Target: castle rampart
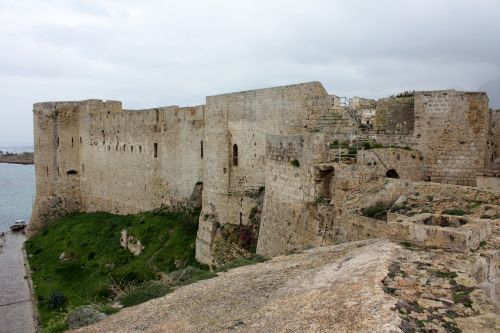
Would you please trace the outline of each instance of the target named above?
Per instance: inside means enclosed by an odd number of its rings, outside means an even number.
[[[358,98],[351,99],[351,107],[335,95],[329,95],[319,82],[302,84],[206,97],[206,105],[191,107],[173,106],[143,110],[123,110],[120,102],[93,100],[66,102],[36,103],[34,109],[37,191],[30,231],[35,232],[59,216],[76,211],[103,211],[120,214],[140,212],[163,206],[170,207],[188,204],[195,189],[203,186],[196,256],[203,263],[222,262],[225,258],[217,258],[217,247],[224,239],[222,231],[229,225],[253,233],[257,252],[268,255],[277,255],[309,246],[319,246],[357,238],[351,235],[355,224],[361,229],[363,222],[351,214],[354,206],[347,198],[354,193],[378,190],[396,199],[402,188],[387,188],[386,177],[476,186],[476,175],[486,169],[496,171],[499,148],[498,112],[489,111],[487,94],[451,91],[418,92],[376,101]],[[356,203],[374,200],[362,197],[351,201]],[[378,230],[359,232],[366,237]]]

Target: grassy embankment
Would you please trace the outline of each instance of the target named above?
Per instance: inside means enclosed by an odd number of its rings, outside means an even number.
[[[80,214],[68,216],[50,225],[29,240],[25,245],[29,258],[41,322],[45,332],[60,332],[67,328],[67,316],[75,307],[92,304],[99,311],[109,314],[118,311],[110,306],[114,302],[118,301],[125,306],[130,306],[164,295],[176,287],[217,275],[195,261],[195,242],[198,225],[199,211],[170,212],[166,211],[155,211],[135,215],[121,216],[104,213]],[[120,246],[120,232],[125,228],[131,236],[138,238],[145,247],[140,255],[136,256]],[[256,257],[249,259],[241,259],[219,270],[223,270],[260,261],[264,258]],[[60,260],[60,255],[65,252],[65,260]]]

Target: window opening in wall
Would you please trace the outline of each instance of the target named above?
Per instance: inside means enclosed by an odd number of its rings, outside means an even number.
[[[76,175],[77,173],[77,171],[75,170],[69,170],[68,172],[67,170],[67,175]]]
[[[318,193],[319,196],[324,197],[329,199],[331,196],[331,182],[332,178],[334,175],[334,168],[330,166],[322,169],[317,169],[316,177],[315,181],[317,185]]]
[[[58,177],[60,174],[60,169],[58,165],[57,169]]]
[[[238,147],[235,143],[233,146],[233,166],[238,166]]]
[[[57,137],[56,142],[58,148],[59,146],[59,137]]]
[[[72,136],[71,141],[71,145],[73,149],[74,146],[74,139]]]
[[[203,149],[203,140],[201,140],[200,143],[200,155],[202,159],[203,157],[204,152]]]
[[[142,151],[142,146],[139,146],[139,153],[143,152]]]
[[[82,137],[80,137],[79,139],[80,145],[82,142]]]
[[[48,177],[49,174],[49,170],[47,165],[46,167],[46,174]]]
[[[132,146],[131,144],[131,152],[133,152],[134,148],[133,144]]]
[[[394,169],[389,169],[386,173],[386,177],[390,178],[394,178],[399,179],[400,177],[396,170]]]
[[[108,145],[107,149],[108,148],[107,150],[110,151],[110,146]]]
[[[159,112],[160,111],[156,110],[156,122],[159,122]]]
[[[82,173],[86,172],[85,171],[84,164],[82,164]]]
[[[240,225],[242,225],[242,215],[243,217],[242,212],[240,212],[239,221]]]
[[[154,143],[154,157],[156,158],[158,155],[158,143]]]

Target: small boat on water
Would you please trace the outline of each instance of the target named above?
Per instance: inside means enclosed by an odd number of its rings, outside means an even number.
[[[13,225],[10,226],[11,231],[15,232],[17,231],[21,231],[25,229],[26,227],[26,222],[23,220],[16,220]]]

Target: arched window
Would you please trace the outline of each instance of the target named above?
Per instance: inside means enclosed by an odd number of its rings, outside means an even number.
[[[232,155],[233,162],[233,166],[238,166],[238,147],[235,143],[233,146],[233,157]]]

